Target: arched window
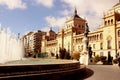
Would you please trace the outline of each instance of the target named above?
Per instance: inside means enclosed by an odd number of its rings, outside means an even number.
[[[81,50],[83,50],[83,45],[81,45]]]
[[[82,24],[82,29],[84,29],[84,26]]]
[[[97,35],[95,35],[94,38],[95,41],[97,39]]]
[[[100,52],[100,56],[103,56],[103,52]]]
[[[111,19],[111,24],[113,24],[113,19]]]
[[[107,48],[110,49],[111,49],[111,41],[109,39],[107,42]]]
[[[75,24],[75,28],[77,25],[78,24]]]
[[[98,34],[97,37],[97,41],[99,37],[99,36]]]
[[[105,21],[105,25],[107,25],[107,21]]]
[[[80,48],[80,46],[78,46],[78,51]]]
[[[100,48],[102,51],[103,47],[103,43],[100,43]]]
[[[93,44],[93,49],[95,49],[95,44]]]
[[[110,20],[108,20],[108,25],[110,25]]]
[[[118,37],[120,37],[120,30],[118,30]]]
[[[101,32],[100,36],[100,40],[104,39],[103,38],[103,34]]]
[[[119,48],[120,50],[120,40],[118,43]]]

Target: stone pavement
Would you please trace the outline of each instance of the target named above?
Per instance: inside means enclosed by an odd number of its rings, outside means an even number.
[[[82,65],[82,69],[77,73],[70,75],[66,76],[59,80],[120,80],[120,70],[118,66],[108,65],[89,65],[85,68],[84,69]]]
[[[120,70],[118,66],[110,65],[89,65],[87,68],[92,70],[93,71],[93,75],[92,75],[84,80],[120,80]]]

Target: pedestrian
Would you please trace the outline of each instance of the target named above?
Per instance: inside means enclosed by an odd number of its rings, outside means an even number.
[[[58,59],[58,54],[56,54],[56,59]]]

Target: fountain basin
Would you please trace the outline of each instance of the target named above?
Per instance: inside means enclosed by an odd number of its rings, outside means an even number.
[[[12,78],[16,78],[17,75],[17,78],[20,78],[21,74],[22,76],[25,75],[23,76],[28,75],[26,76],[30,75],[30,77],[33,73],[35,76],[35,74],[39,75],[39,76],[44,74],[45,75],[51,74],[53,73],[57,73],[64,74],[64,72],[68,72],[72,70],[72,73],[75,69],[75,71],[80,69],[80,63],[77,61],[73,62],[72,60],[62,60],[46,59],[31,59],[27,60],[17,61],[8,62],[4,64],[1,64],[0,67],[0,79],[7,78],[7,79]]]

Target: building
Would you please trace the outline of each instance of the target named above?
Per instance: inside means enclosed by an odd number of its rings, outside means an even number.
[[[30,32],[23,36],[23,43],[25,51],[25,53],[29,53],[34,56],[36,54],[41,52],[41,44],[42,36],[46,34],[46,32],[43,32],[39,30],[38,31],[32,32]]]
[[[93,47],[92,48],[93,54],[95,57],[96,55],[105,56],[111,55],[114,59],[115,58],[117,53],[120,53],[120,2],[119,2],[110,9],[105,13],[103,15],[103,24],[95,31],[91,32],[90,31],[88,36],[89,38],[89,46]],[[53,31],[52,32],[52,28],[49,32],[49,35],[47,35],[47,34],[42,37],[42,41],[41,52],[46,52],[50,54],[51,53],[58,54],[60,48],[64,48],[69,52],[72,54],[75,51],[82,51],[83,45],[82,43],[83,35],[85,28],[85,24],[86,20],[77,15],[77,10],[75,9],[73,16],[71,18],[66,20],[66,25],[64,29],[58,31],[57,34]]]

